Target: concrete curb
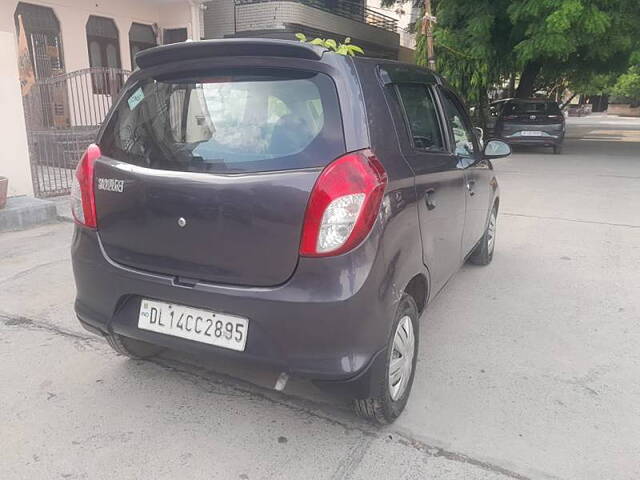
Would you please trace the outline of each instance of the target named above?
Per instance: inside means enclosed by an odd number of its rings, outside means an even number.
[[[51,199],[56,207],[57,213],[57,217],[59,221],[68,222],[74,222],[73,217],[71,211],[70,202],[70,198],[69,194],[64,196],[55,197]]]
[[[51,201],[26,196],[8,197],[6,206],[0,212],[0,232],[20,230],[43,224],[50,223],[57,221],[58,217],[55,203]]]

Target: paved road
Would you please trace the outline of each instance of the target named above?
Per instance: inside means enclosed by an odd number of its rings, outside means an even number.
[[[0,236],[0,479],[44,478],[363,479],[631,479],[640,478],[640,262],[640,121],[591,117],[572,120],[564,155],[555,156],[544,150],[528,149],[496,162],[502,193],[497,249],[493,264],[486,268],[465,266],[424,314],[416,384],[406,412],[395,425],[380,430],[351,416],[345,405],[318,392],[306,382],[291,380],[284,395],[271,390],[278,372],[173,353],[152,362],[128,361],[112,353],[103,341],[79,328],[72,315],[73,287],[68,250],[72,225],[63,223]]]

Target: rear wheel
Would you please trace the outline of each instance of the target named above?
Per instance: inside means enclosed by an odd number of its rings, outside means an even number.
[[[372,382],[373,386],[372,396],[366,399],[355,399],[353,403],[354,411],[358,416],[372,419],[382,425],[392,423],[401,413],[405,407],[413,384],[418,347],[418,311],[415,301],[411,296],[404,294],[399,304],[386,352],[386,365]]]
[[[492,261],[495,245],[495,241],[497,222],[497,206],[494,206],[490,215],[488,224],[484,234],[480,241],[469,258],[470,263],[478,265],[488,265]]]
[[[149,343],[133,339],[116,334],[110,334],[105,336],[108,343],[117,353],[135,359],[143,359],[152,357],[163,351],[162,347],[157,346]]]

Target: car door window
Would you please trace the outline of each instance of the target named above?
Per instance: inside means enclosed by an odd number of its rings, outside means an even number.
[[[443,100],[446,117],[449,123],[453,133],[453,137],[455,145],[455,154],[461,157],[469,158],[474,157],[476,152],[473,137],[473,131],[465,113],[462,107],[449,91],[443,91]]]
[[[433,99],[431,94],[425,85],[417,84],[401,84],[396,87],[405,113],[407,126],[415,148],[420,150],[443,151],[443,141],[437,113]]]

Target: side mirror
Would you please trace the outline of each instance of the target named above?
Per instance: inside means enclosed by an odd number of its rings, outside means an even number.
[[[505,157],[511,155],[511,149],[509,145],[505,142],[501,140],[491,139],[484,147],[483,154],[483,158],[488,159],[495,159]]]

